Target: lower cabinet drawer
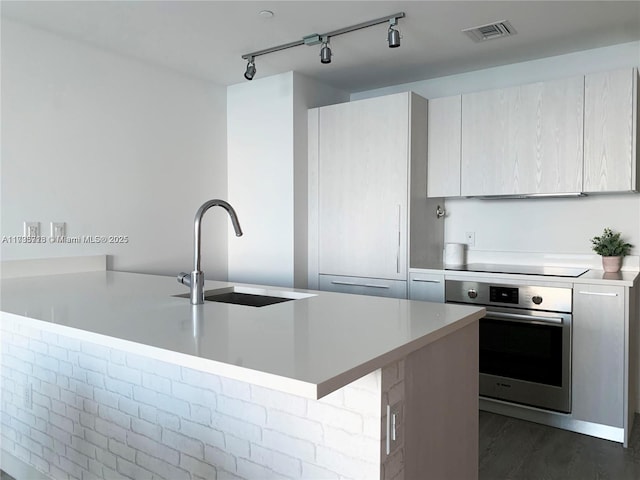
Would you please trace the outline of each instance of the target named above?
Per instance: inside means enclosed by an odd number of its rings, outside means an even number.
[[[327,275],[320,274],[319,277],[319,289],[325,291],[367,295],[398,298],[407,298],[407,281],[359,277]]]
[[[410,273],[409,282],[409,300],[417,300],[444,303],[445,299],[445,288],[444,275],[435,274],[419,273],[414,272]]]

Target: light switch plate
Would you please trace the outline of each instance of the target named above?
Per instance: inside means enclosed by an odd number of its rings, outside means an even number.
[[[29,222],[25,221],[24,224],[24,236],[29,238],[38,237],[40,236],[40,223],[38,222]]]
[[[50,236],[53,237],[58,238],[65,237],[66,235],[66,226],[65,222],[51,222],[50,225]]]

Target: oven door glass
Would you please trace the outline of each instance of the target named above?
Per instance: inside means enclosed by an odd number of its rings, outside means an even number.
[[[479,341],[480,345],[479,366],[482,373],[554,386],[561,387],[563,374],[563,326],[531,322],[513,321],[501,319],[492,319],[489,311],[486,317],[480,321],[480,330]]]

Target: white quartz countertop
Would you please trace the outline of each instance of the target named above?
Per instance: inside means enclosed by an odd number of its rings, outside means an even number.
[[[532,275],[520,274],[479,272],[439,269],[431,269],[411,268],[410,273],[418,273],[444,275],[446,279],[462,279],[484,281],[490,281],[493,279],[508,280],[512,280],[520,282],[535,282],[536,284],[559,283],[569,286],[572,284],[589,284],[633,287],[640,277],[639,271],[622,271],[615,273],[607,273],[602,270],[590,269],[578,277],[566,277],[547,275]]]
[[[173,277],[102,271],[2,280],[0,305],[2,322],[15,322],[151,357],[219,375],[315,399],[320,398],[377,369],[382,367],[481,318],[484,314],[483,308],[273,287],[259,287],[276,296],[281,292],[308,293],[309,297],[263,307],[255,307],[212,302],[193,307],[188,299],[172,296],[188,292]],[[206,281],[205,290],[229,287],[231,283]]]

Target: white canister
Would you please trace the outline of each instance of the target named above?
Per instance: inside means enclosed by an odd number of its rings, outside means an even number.
[[[446,265],[465,265],[465,248],[466,244],[462,243],[445,243],[445,256],[444,260]]]

